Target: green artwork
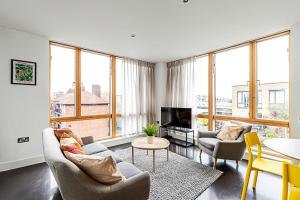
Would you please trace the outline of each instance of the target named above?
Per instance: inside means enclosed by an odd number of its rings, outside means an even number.
[[[15,80],[20,81],[32,81],[33,79],[33,67],[32,65],[28,65],[22,64],[17,63],[15,66]]]

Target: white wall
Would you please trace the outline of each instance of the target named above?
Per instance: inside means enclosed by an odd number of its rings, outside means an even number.
[[[161,115],[161,107],[164,106],[165,106],[166,100],[166,91],[167,73],[167,67],[166,63],[160,62],[162,63],[157,63],[155,66],[155,88],[156,106],[156,121],[160,121]]]
[[[297,119],[300,117],[300,63],[300,23],[293,25],[291,29],[290,54],[290,125],[291,137],[296,138],[300,138],[300,124]]]
[[[42,148],[42,139],[41,135],[43,128],[48,127],[48,39],[44,37],[0,27],[0,67],[1,71],[0,76],[0,133],[0,171],[19,167],[36,163],[43,161]],[[37,62],[37,86],[14,85],[10,84],[11,68],[10,63],[10,59],[16,59]],[[17,138],[27,136],[30,138],[28,143],[17,143]]]

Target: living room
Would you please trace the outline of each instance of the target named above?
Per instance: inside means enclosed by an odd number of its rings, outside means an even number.
[[[2,72],[0,76],[1,104],[2,113],[0,131],[3,142],[0,146],[0,199],[185,199],[300,199],[300,166],[300,115],[298,87],[300,83],[300,23],[299,2],[294,0],[282,1],[243,1],[232,0],[224,2],[187,0],[143,1],[134,0],[112,1],[30,1],[2,0],[0,4],[0,60]]]

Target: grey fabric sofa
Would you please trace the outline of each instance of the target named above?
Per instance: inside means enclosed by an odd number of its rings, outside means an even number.
[[[86,141],[90,142],[93,140],[82,140],[86,145],[82,146],[87,154],[105,156],[110,155],[115,159],[120,170],[126,178],[125,182],[120,182],[113,185],[105,185],[95,181],[86,174],[72,162],[65,158],[60,148],[59,142],[54,134],[53,128],[46,128],[43,132],[43,143],[44,157],[54,176],[63,199],[68,200],[117,200],[121,199],[123,200],[127,199],[134,200],[144,200],[149,198],[150,184],[150,177],[148,172],[143,172],[141,171],[133,165],[127,162],[123,162],[115,153],[109,150],[102,144],[98,142],[87,144]]]
[[[236,163],[238,167],[238,163],[242,158],[245,152],[246,147],[245,144],[244,138],[244,134],[250,132],[252,128],[252,125],[245,123],[235,121],[231,121],[231,124],[239,125],[244,126],[244,129],[238,138],[234,141],[224,141],[220,140],[216,137],[220,130],[216,131],[198,131],[198,145],[200,149],[200,159],[202,151],[209,155],[213,158],[213,168],[215,169],[216,167],[217,159],[232,160],[236,160]]]

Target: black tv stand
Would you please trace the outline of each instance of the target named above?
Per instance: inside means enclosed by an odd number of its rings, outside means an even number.
[[[173,138],[170,139],[170,142],[184,147],[194,146],[194,130],[192,129],[183,128],[170,126],[160,126],[159,129],[159,135],[161,138],[161,132],[163,129],[167,130],[167,133],[172,132],[170,131],[177,132],[185,133],[186,137],[186,138],[185,142],[181,140]],[[193,134],[193,138],[192,143],[188,142],[187,139],[188,133],[192,133]]]

